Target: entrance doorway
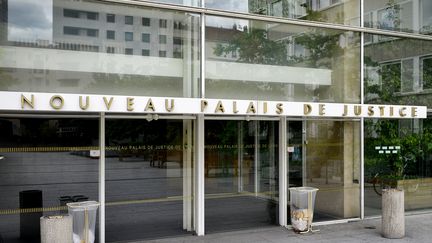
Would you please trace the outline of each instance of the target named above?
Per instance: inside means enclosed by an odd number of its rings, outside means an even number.
[[[139,240],[165,237],[185,234],[192,230],[192,155],[193,137],[192,120],[156,119],[106,119],[106,157],[105,161],[106,212],[105,216],[106,228],[106,242],[113,242]]]
[[[206,233],[234,230],[244,228],[259,227],[265,225],[278,224],[278,135],[278,121],[247,121],[225,120],[206,120],[205,125],[205,217]]]
[[[301,121],[289,120],[287,123],[287,151],[288,169],[287,188],[293,187],[306,186],[318,188],[315,205],[314,222],[344,219],[360,217],[360,121],[338,120],[307,120]]]

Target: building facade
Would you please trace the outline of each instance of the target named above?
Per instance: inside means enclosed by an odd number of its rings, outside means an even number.
[[[67,212],[67,202],[93,200],[100,202],[94,236],[98,242],[126,242],[192,234],[200,235],[272,225],[290,226],[290,188],[304,186],[319,188],[315,204],[314,223],[321,224],[358,220],[381,215],[381,188],[391,186],[405,189],[405,211],[430,213],[432,206],[432,39],[429,33],[432,22],[432,4],[425,0],[225,0],[168,0],[164,1],[124,0],[0,0],[0,191],[4,194],[0,203],[0,242],[35,242],[39,237],[39,218],[44,215],[57,215]]]

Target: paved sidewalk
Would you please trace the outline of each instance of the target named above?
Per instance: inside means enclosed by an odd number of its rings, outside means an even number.
[[[428,243],[432,242],[432,214],[424,214],[420,215],[414,215],[406,216],[405,220],[406,232],[406,237],[402,239],[392,240],[383,238],[380,233],[381,229],[381,219],[371,219],[347,223],[320,226],[316,226],[315,229],[319,229],[321,232],[300,235],[295,233],[291,230],[285,229],[281,227],[269,227],[253,230],[249,230],[221,233],[210,234],[202,237],[188,236],[155,240],[144,242],[161,243],[181,242],[204,243],[276,243],[283,242],[287,243],[304,242],[394,242],[401,243],[403,242]]]

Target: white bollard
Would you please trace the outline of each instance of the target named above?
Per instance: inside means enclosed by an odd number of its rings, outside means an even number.
[[[382,192],[382,233],[383,237],[393,239],[403,238],[405,235],[405,229],[404,206],[404,191],[397,189],[384,189]]]
[[[40,218],[41,239],[41,243],[72,243],[72,216],[68,215],[63,215],[59,216],[45,216]]]

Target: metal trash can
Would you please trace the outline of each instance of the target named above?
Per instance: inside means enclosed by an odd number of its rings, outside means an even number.
[[[317,188],[309,187],[295,187],[293,188],[289,188],[290,192],[290,204],[291,224],[294,230],[294,231],[302,233],[312,232],[312,224],[314,209],[316,194],[318,190]]]
[[[57,216],[44,216],[40,218],[41,238],[41,243],[72,243],[72,215],[59,215]]]
[[[19,192],[19,197],[20,219],[20,239],[25,240],[30,240],[33,242],[40,242],[40,218],[42,215],[43,202],[42,191],[40,190],[26,190]]]
[[[93,243],[95,239],[95,230],[97,210],[99,205],[99,203],[95,201],[86,201],[82,202],[67,203],[69,213],[73,218],[73,243]]]

